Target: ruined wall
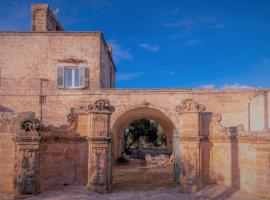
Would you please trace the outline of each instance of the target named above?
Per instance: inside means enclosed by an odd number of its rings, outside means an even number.
[[[47,190],[54,189],[73,184],[86,185],[87,181],[88,155],[88,144],[86,140],[77,140],[79,139],[68,140],[64,138],[49,138],[42,141],[40,147],[40,161],[39,178],[40,192]]]

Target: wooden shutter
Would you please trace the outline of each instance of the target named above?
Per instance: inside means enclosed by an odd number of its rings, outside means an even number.
[[[85,88],[89,88],[89,79],[90,69],[86,67],[85,70],[85,77],[84,86]]]
[[[85,71],[86,71],[84,67],[80,67],[79,69],[80,81],[80,87],[83,88],[85,87]]]
[[[57,70],[57,84],[58,88],[64,88],[64,67],[58,67]]]

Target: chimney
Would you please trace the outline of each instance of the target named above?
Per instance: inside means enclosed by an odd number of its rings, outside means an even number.
[[[56,18],[53,12],[49,7],[48,4],[32,4],[32,31],[36,32],[51,31],[64,31],[63,27],[61,25]]]

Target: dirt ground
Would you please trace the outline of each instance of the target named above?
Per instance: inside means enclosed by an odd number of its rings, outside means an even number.
[[[159,188],[170,187],[177,187],[177,186],[172,180],[172,176],[173,166],[166,167],[162,168],[152,168],[150,169],[145,167],[145,162],[142,160],[138,160],[134,159],[129,162],[129,164],[125,165],[115,165],[113,169],[113,188],[117,189],[130,190],[151,190]]]
[[[143,161],[134,160],[128,165],[115,165],[113,169],[113,183],[112,187],[113,189],[111,193],[103,194],[99,194],[87,189],[85,186],[75,186],[77,185],[63,187],[62,189],[47,191],[39,195],[26,199],[29,200],[262,200],[262,199],[234,189],[227,187],[215,185],[210,185],[206,186],[201,190],[195,193],[180,193],[178,187],[172,180],[172,167],[146,169]],[[7,199],[0,195],[0,200]]]

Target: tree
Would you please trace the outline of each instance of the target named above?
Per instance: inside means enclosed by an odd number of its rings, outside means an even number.
[[[125,130],[124,135],[125,133],[125,152],[128,153],[130,152],[130,148],[133,146],[136,146],[137,151],[140,145],[140,141],[143,140],[148,143],[152,143],[157,144],[159,126],[157,122],[152,120],[142,119],[138,119],[140,120],[137,120],[130,122]]]

